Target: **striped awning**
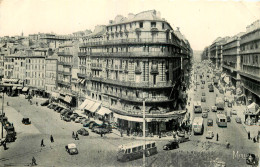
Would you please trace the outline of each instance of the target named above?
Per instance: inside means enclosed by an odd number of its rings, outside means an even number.
[[[21,90],[24,92],[28,91],[29,88],[27,87],[25,87]]]
[[[86,107],[90,100],[86,99],[85,100],[78,108],[80,110],[84,109]]]
[[[109,109],[105,107],[104,107],[100,106],[102,107],[97,111],[97,114],[104,116],[106,114],[110,114],[112,111]]]
[[[96,102],[89,110],[89,111],[93,113],[97,111],[101,104],[101,103]]]
[[[89,101],[85,108],[83,109],[90,110],[90,108],[96,103],[93,101],[89,100]]]
[[[64,99],[65,102],[70,103],[71,103],[72,99],[72,97],[68,95],[66,95]]]

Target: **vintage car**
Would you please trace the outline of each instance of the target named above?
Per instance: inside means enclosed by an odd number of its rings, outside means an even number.
[[[28,125],[31,124],[31,120],[30,122],[29,118],[24,118],[23,117],[22,122],[24,125]]]
[[[65,150],[71,155],[78,154],[78,150],[76,146],[76,144],[72,143],[70,144],[69,144],[65,146]]]
[[[212,139],[214,137],[214,133],[211,131],[207,131],[206,138],[207,139]]]
[[[236,123],[241,124],[242,122],[240,117],[236,117],[235,119]]]
[[[84,128],[82,128],[78,130],[77,133],[83,136],[88,136],[89,134],[89,132]]]
[[[211,109],[212,112],[217,112],[217,106],[212,106]]]
[[[201,97],[201,102],[206,102],[206,97],[204,96]]]
[[[47,100],[43,102],[39,105],[43,106],[47,106],[49,104],[49,100]]]
[[[178,149],[179,147],[179,142],[177,141],[170,141],[165,145],[163,146],[163,150],[167,150]]]
[[[250,154],[247,154],[246,160],[246,164],[251,165],[256,165],[257,166],[258,165],[258,161],[259,161],[256,155],[254,154],[248,153]]]
[[[207,121],[207,126],[213,126],[213,119],[210,119],[210,117]]]

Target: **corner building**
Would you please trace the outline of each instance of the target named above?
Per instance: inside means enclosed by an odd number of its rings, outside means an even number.
[[[139,13],[135,15],[131,14],[126,18],[122,16],[118,16],[106,26],[97,26],[94,32],[83,38],[83,42],[79,48],[79,71],[78,76],[81,81],[83,94],[85,92],[87,98],[111,110],[115,123],[116,121],[121,129],[130,129],[130,132],[139,131],[142,127],[143,102],[145,99],[146,130],[154,134],[157,134],[162,131],[172,130],[181,119],[183,115],[174,110],[185,109],[185,99],[181,98],[182,92],[182,61],[181,41],[176,35],[168,22],[161,18],[159,12],[152,10]],[[88,107],[85,112],[95,115],[95,111],[88,110]],[[189,47],[185,50],[191,50]],[[189,52],[184,53],[189,55]]]

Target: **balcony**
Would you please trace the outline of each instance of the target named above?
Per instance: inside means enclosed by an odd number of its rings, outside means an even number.
[[[141,68],[140,66],[135,66],[135,74],[141,74],[142,73]]]
[[[65,86],[70,86],[71,85],[69,81],[58,80],[58,84],[67,85]]]
[[[120,58],[120,57],[124,58],[125,57],[182,57],[180,56],[182,55],[171,52],[164,52],[158,51],[155,51],[151,52],[112,52],[114,53],[108,52],[96,52],[92,53],[91,57],[92,56],[97,56],[108,57],[108,58],[112,56],[115,56]]]
[[[58,73],[61,74],[66,75],[70,75],[68,76],[72,75],[71,72],[60,71],[59,69]]]
[[[94,70],[102,70],[102,64],[92,63],[91,65],[91,69]]]
[[[130,38],[126,39],[119,39],[106,41],[102,41],[92,42],[84,43],[80,44],[80,47],[95,46],[102,46],[111,45],[115,45],[134,44],[168,44],[172,45],[179,46],[175,41],[164,38],[159,38],[155,39],[151,38],[143,38],[139,39],[135,38]]]
[[[85,56],[90,55],[90,52],[78,52],[78,56]]]
[[[58,65],[71,66],[72,66],[72,63],[68,62],[65,62],[61,61],[63,62],[59,61],[58,64]]]
[[[242,51],[241,49],[240,54],[249,54],[256,53],[260,53],[260,45],[258,49],[246,50]]]
[[[58,52],[57,54],[60,56],[73,56],[72,53],[68,52]]]
[[[136,83],[137,82],[123,81],[115,80],[104,78],[96,77],[92,77],[91,80],[105,83],[121,86],[128,87],[145,88],[169,88],[173,87],[172,83],[170,82],[160,82],[154,85],[153,83],[144,82]]]

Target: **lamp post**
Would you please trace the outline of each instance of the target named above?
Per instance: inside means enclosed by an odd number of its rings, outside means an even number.
[[[145,122],[146,124],[145,119],[145,98],[143,101],[143,141],[144,139],[143,143],[144,141],[143,148],[143,167],[147,166],[146,165],[145,152],[146,141],[145,140]]]

